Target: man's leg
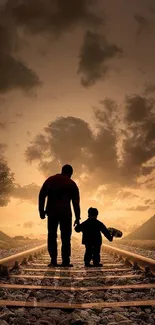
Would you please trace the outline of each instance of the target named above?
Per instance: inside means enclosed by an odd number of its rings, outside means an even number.
[[[71,217],[67,217],[63,216],[64,217],[60,218],[60,226],[61,236],[62,246],[61,248],[62,262],[64,265],[68,265],[70,264],[71,246],[71,242],[72,224],[72,219]]]
[[[48,251],[51,258],[51,264],[57,264],[57,233],[58,223],[58,219],[53,217],[50,218],[50,215],[48,218]]]
[[[93,264],[96,265],[100,265],[100,253],[101,245],[97,245],[97,244],[93,246]]]
[[[92,258],[92,245],[85,245],[86,250],[85,251],[84,260],[85,266],[89,266],[90,264],[90,262]]]

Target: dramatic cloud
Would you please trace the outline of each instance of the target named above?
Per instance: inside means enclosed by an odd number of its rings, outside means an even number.
[[[117,122],[115,107],[114,103],[107,99],[104,103],[104,109],[94,109],[94,112],[97,125],[97,132],[93,132],[88,123],[81,119],[72,117],[62,117],[57,119],[46,127],[43,134],[39,134],[30,144],[25,153],[27,162],[38,161],[39,165],[39,170],[47,177],[60,171],[63,164],[68,163],[73,165],[74,169],[74,179],[77,180],[80,187],[83,199],[86,196],[91,198],[93,193],[97,188],[105,183],[107,185],[106,194],[115,192],[115,186],[118,186],[121,176],[119,170],[117,159],[117,136],[115,131]],[[99,195],[102,196],[102,192],[102,188]],[[113,106],[113,112],[111,110]]]
[[[120,187],[137,188],[139,177],[149,177],[155,168],[155,164],[153,158],[155,155],[155,124],[154,101],[151,99],[135,95],[126,98],[124,104],[124,115],[121,116],[116,103],[109,99],[104,100],[100,102],[101,108],[94,108],[94,120],[96,123],[95,133],[91,128],[88,123],[81,119],[73,117],[62,117],[57,119],[45,128],[43,133],[38,135],[30,144],[25,153],[27,162],[38,161],[39,165],[39,170],[47,177],[54,173],[58,172],[63,164],[68,163],[72,164],[74,168],[74,179],[78,180],[79,186],[87,196],[93,199],[92,195],[93,191],[100,189],[100,193],[95,195],[99,197],[98,201],[106,203],[107,197],[116,197],[116,192],[119,200],[131,199],[130,200],[136,199],[136,194],[125,191],[120,192]],[[123,131],[123,139],[121,143],[119,142]],[[121,165],[120,162],[120,154],[121,156]],[[102,187],[106,185],[106,189]]]
[[[10,90],[14,88],[20,88],[24,90],[28,90],[39,84],[39,82],[38,78],[33,71],[26,66],[23,62],[19,60],[7,53],[0,53],[0,72],[1,70],[0,79],[0,90],[1,92],[5,92]]]
[[[88,26],[91,25],[98,25],[102,23],[102,19],[96,16],[94,13],[92,5],[96,2],[95,1],[89,0],[51,0],[24,0],[16,2],[9,0],[7,0],[6,10],[14,19],[17,25],[22,26],[28,31],[34,33],[49,32],[58,35],[67,31],[71,30],[78,25],[80,26],[84,24]]]
[[[155,102],[153,99],[137,96],[126,97],[125,110],[125,124],[127,128],[126,136],[123,141],[123,151],[124,149],[123,159],[124,173],[128,174],[133,182],[135,182],[137,177],[144,175],[148,175],[154,170],[155,164],[151,162],[155,154],[155,112],[154,108],[155,106]]]
[[[150,23],[148,19],[147,19],[143,16],[139,14],[135,14],[134,18],[138,25],[137,32],[137,37],[141,35],[143,32],[147,31],[150,26]]]
[[[149,95],[155,93],[155,84],[149,83],[145,83],[145,86],[144,95]]]
[[[21,38],[21,29],[32,34],[48,33],[50,37],[53,36],[57,38],[63,34],[71,31],[78,26],[89,27],[103,25],[103,19],[97,16],[94,12],[94,6],[96,2],[92,0],[45,0],[28,0],[16,1],[8,0],[0,9],[0,20],[1,18],[0,29],[0,92],[5,92],[15,88],[19,88],[27,91],[35,86],[41,85],[39,79],[35,72],[29,67],[19,58],[20,48],[24,40],[24,33]]]
[[[138,180],[138,184],[142,189],[147,190],[145,189],[149,190],[153,190],[155,187],[155,165],[151,167],[151,171],[150,174],[142,175],[141,178],[140,176]]]
[[[87,122],[77,118],[71,117],[64,118],[62,117],[51,123],[45,128],[45,134],[40,134],[32,141],[30,146],[26,149],[26,157],[29,162],[35,160],[39,160],[39,169],[47,176],[51,174],[51,172],[57,172],[60,167],[68,161],[74,165],[75,173],[74,175],[80,176],[82,170],[85,171],[85,166],[89,165],[89,161],[91,160],[91,156],[89,154],[89,147],[93,140],[91,130]]]
[[[28,185],[22,186],[19,184],[15,184],[14,191],[13,189],[12,196],[13,198],[17,198],[21,200],[21,201],[25,200],[30,202],[31,203],[36,204],[38,200],[38,196],[40,188],[37,184],[33,183]]]
[[[26,151],[26,157],[28,162],[30,162],[34,160],[38,160],[42,158],[43,152],[46,152],[49,148],[49,141],[45,139],[45,136],[41,134],[40,134],[36,136],[35,140],[31,142],[31,146],[28,147]]]
[[[5,145],[4,144],[0,144],[0,207],[8,206],[6,205],[10,202],[10,198],[14,187],[14,176],[10,169],[6,160],[4,157],[3,153],[5,149]]]
[[[125,121],[128,123],[134,123],[143,121],[145,118],[149,117],[151,111],[154,105],[154,101],[153,103],[152,100],[149,100],[145,97],[135,95],[126,98],[125,115]]]
[[[122,53],[122,49],[121,49],[114,44],[109,43],[106,39],[105,36],[103,36],[98,33],[87,31],[84,38],[83,44],[80,51],[79,62],[79,66],[78,73],[82,74],[82,78],[81,81],[82,85],[86,87],[94,85],[98,80],[103,79],[104,79],[110,69],[109,62],[112,59],[121,55]]]
[[[1,70],[0,77],[0,92],[5,92],[14,88],[19,88],[24,90],[28,90],[33,87],[39,84],[39,80],[35,73],[31,69],[26,66],[24,62],[17,57],[18,44],[19,42],[17,33],[9,18],[5,17],[4,13],[0,9],[0,20],[1,18],[0,27],[0,72]]]

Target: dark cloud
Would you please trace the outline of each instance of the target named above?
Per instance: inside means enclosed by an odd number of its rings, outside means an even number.
[[[8,206],[6,205],[10,202],[10,198],[14,187],[14,175],[11,171],[6,160],[4,156],[4,152],[6,147],[5,144],[0,144],[0,207],[1,207]]]
[[[68,163],[72,164],[74,168],[74,179],[78,180],[80,188],[86,193],[91,195],[93,190],[104,183],[112,185],[109,191],[114,191],[114,185],[119,183],[121,177],[117,161],[117,151],[116,144],[117,140],[115,130],[115,125],[112,117],[113,115],[107,112],[107,117],[109,118],[108,125],[103,126],[100,117],[95,117],[98,125],[97,130],[98,130],[97,134],[94,134],[88,123],[87,123],[81,119],[72,117],[60,118],[49,124],[42,135],[43,138],[40,137],[31,142],[26,151],[26,159],[29,161],[38,160],[39,164],[39,170],[47,177],[53,173],[58,172],[63,164]]]
[[[79,60],[79,66],[78,73],[83,75],[82,76],[81,81],[82,85],[86,87],[94,85],[98,80],[103,79],[104,79],[107,74],[110,70],[109,61],[110,60],[121,55],[122,53],[122,49],[120,49],[117,45],[109,43],[106,38],[98,33],[87,31],[85,35],[83,43],[80,51]]]
[[[147,199],[146,201],[145,199],[145,203],[146,205],[151,203],[153,201],[151,199]]]
[[[147,165],[150,160],[155,156],[155,110],[154,112],[155,101],[150,98],[142,97],[138,95],[134,95],[126,99],[125,106],[125,123],[127,130],[127,134],[123,141],[123,148],[124,152],[123,156],[124,174],[127,173],[134,182],[138,176],[150,174],[154,169],[154,165]]]
[[[0,92],[5,92],[15,88],[19,88],[26,91],[41,84],[38,77],[35,72],[22,61],[19,57],[20,49],[24,42],[24,33],[21,37],[21,29],[32,34],[39,33],[39,34],[44,32],[57,38],[58,37],[68,31],[72,31],[76,26],[98,26],[103,23],[103,19],[99,17],[95,14],[94,7],[95,1],[91,0],[33,0],[26,0],[16,1],[8,0],[0,9],[0,72],[1,70],[0,79]]]
[[[4,122],[0,122],[0,130],[5,130],[7,126],[8,125]]]
[[[94,120],[96,124],[96,131],[92,130],[88,123],[81,119],[73,117],[62,117],[57,119],[45,128],[43,133],[38,135],[30,144],[25,153],[27,161],[31,162],[35,160],[39,163],[39,169],[46,177],[59,171],[64,163],[69,163],[73,165],[74,169],[74,179],[78,180],[80,187],[86,193],[91,196],[92,192],[104,184],[107,186],[107,190],[100,191],[100,196],[111,195],[116,196],[116,192],[119,191],[119,186],[123,187],[128,186],[136,187],[137,183],[138,177],[143,176],[147,177],[154,169],[154,163],[149,165],[149,161],[155,156],[155,131],[154,104],[151,99],[136,95],[125,98],[124,106],[124,116],[122,120],[116,103],[110,99],[100,101],[101,108],[94,108]],[[122,145],[122,160],[120,165],[119,161],[118,142],[120,141],[121,131],[122,124],[124,129]],[[123,191],[118,195],[124,200],[128,198],[132,199],[137,197],[136,194],[127,191]]]
[[[150,23],[148,19],[147,19],[143,16],[139,14],[135,14],[134,18],[138,25],[137,32],[137,36],[139,37],[143,32],[147,31],[150,26]]]
[[[130,123],[142,122],[145,119],[150,116],[150,113],[154,106],[154,102],[151,100],[145,97],[138,95],[132,95],[134,96],[130,96],[126,97],[125,114],[125,122]]]
[[[146,199],[148,200],[145,200],[145,204],[151,206],[149,207],[154,208],[155,206],[155,200],[150,199]]]
[[[30,202],[31,203],[36,204],[38,199],[38,196],[40,188],[37,184],[33,183],[31,184],[27,184],[29,185],[22,186],[19,184],[15,184],[14,191],[13,189],[12,196],[13,198],[17,198],[23,201],[25,200]]]
[[[144,87],[145,85],[144,95],[148,95],[153,94],[155,93],[155,84],[151,83],[145,83]]]
[[[136,207],[132,207],[125,209],[128,211],[146,211],[150,209],[150,206],[138,206]]]
[[[49,124],[44,130],[44,134],[37,136],[30,144],[25,153],[27,161],[31,162],[38,159],[39,166],[39,170],[47,177],[53,173],[58,172],[63,164],[68,163],[74,166],[74,179],[78,180],[80,187],[84,192],[91,195],[93,190],[104,183],[113,184],[112,188],[110,189],[111,193],[114,189],[114,184],[119,182],[120,178],[119,170],[117,162],[117,150],[116,145],[117,139],[115,129],[115,124],[113,114],[111,114],[105,106],[104,114],[108,120],[107,124],[102,125],[102,110],[95,111],[96,116],[95,117],[97,125],[97,133],[95,134],[87,122],[79,118],[71,117],[62,117]]]
[[[150,3],[148,4],[148,8],[151,14],[154,15],[155,13],[155,11],[154,0],[150,0]]]
[[[94,25],[98,25],[102,23],[102,19],[95,14],[92,5],[96,2],[91,0],[53,0],[23,0],[16,2],[8,0],[5,10],[13,17],[17,25],[22,26],[28,31],[32,33],[50,32],[50,33],[58,35],[67,31],[72,31],[72,29],[78,25],[80,26],[84,24],[88,26]]]
[[[155,185],[155,165],[151,173],[150,174],[143,177],[142,180],[139,181],[139,183],[141,187],[141,188],[145,189],[150,190],[154,189]]]
[[[39,84],[39,80],[35,73],[28,67],[26,65],[17,55],[20,48],[21,42],[17,32],[16,28],[12,19],[7,13],[4,6],[3,8],[0,8],[0,72],[1,70],[0,77],[0,92],[3,93],[10,90],[14,88],[19,88],[24,90],[28,90],[33,87]]]
[[[49,143],[47,139],[46,139],[44,135],[40,134],[36,136],[34,141],[31,141],[31,146],[28,147],[26,151],[26,157],[28,162],[30,162],[34,160],[38,160],[42,158],[43,150],[46,154],[46,152],[49,148]]]
[[[0,72],[1,70],[0,79],[0,92],[5,92],[15,88],[23,89],[23,90],[27,91],[39,84],[39,80],[35,73],[29,68],[21,61],[19,60],[7,53],[0,53]]]

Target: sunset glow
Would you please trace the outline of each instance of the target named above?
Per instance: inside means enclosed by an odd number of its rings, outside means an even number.
[[[36,1],[24,0],[15,5],[13,0],[0,1],[0,158],[15,176],[10,190],[1,180],[0,187],[0,230],[11,236],[20,234],[32,237],[46,234],[47,230],[46,220],[40,220],[38,210],[38,195],[40,188],[47,177],[60,171],[63,164],[72,164],[74,171],[72,178],[79,185],[81,200],[81,219],[85,220],[89,206],[96,207],[99,211],[99,219],[109,226],[119,227],[126,234],[153,216],[155,209],[155,78],[154,74],[155,62],[155,11],[150,10],[150,5],[154,5],[154,1],[135,0],[127,1],[122,0],[88,1],[75,1],[74,16],[71,5],[69,12],[57,1],[40,1],[35,16]],[[143,23],[138,17],[144,17],[148,24]]]

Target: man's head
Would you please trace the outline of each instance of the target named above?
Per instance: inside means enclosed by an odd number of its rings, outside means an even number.
[[[63,175],[67,175],[65,176],[71,177],[73,173],[73,169],[71,165],[66,164],[66,166],[65,164],[62,168],[61,174]]]
[[[99,211],[95,208],[90,207],[88,210],[88,217],[91,218],[97,218],[98,212]]]

